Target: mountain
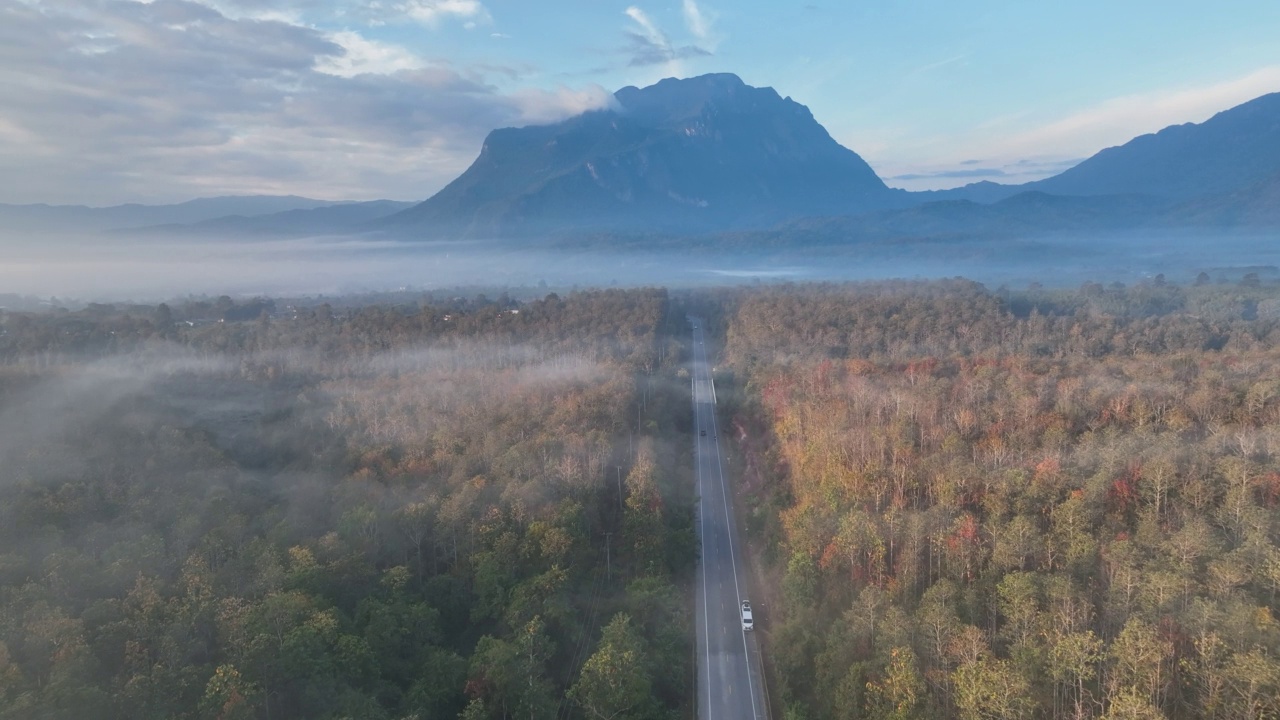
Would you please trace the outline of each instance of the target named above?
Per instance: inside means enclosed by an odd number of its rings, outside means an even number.
[[[889,189],[860,156],[837,143],[801,104],[780,96],[771,88],[754,88],[729,73],[684,79],[667,79],[647,88],[626,87],[615,93],[612,108],[582,114],[552,125],[500,129],[490,133],[472,167],[433,197],[389,219],[388,224],[422,234],[456,234],[477,237],[588,230],[694,232],[739,227],[762,227],[791,218],[856,212],[910,205],[908,192]]]
[[[856,243],[928,239],[985,239],[1018,238],[1049,234],[1114,232],[1144,228],[1169,209],[1171,202],[1142,196],[1062,197],[1035,191],[1027,191],[990,204],[964,200],[935,201],[904,209],[879,211],[840,217],[808,218],[790,221],[768,230],[739,234],[749,244],[771,244]]]
[[[169,224],[114,230],[118,234],[133,234],[212,235],[225,236],[248,235],[289,236],[351,233],[363,230],[370,223],[411,207],[414,203],[385,200],[342,203],[307,209],[296,209],[256,216],[237,215],[218,217],[191,224]]]
[[[295,210],[307,210],[336,205],[340,203],[293,196],[226,196],[196,199],[178,204],[160,205],[129,204],[104,207],[92,207],[77,205],[0,205],[0,230],[28,232],[87,232],[160,225],[190,224],[227,216],[253,217]]]
[[[1089,196],[1133,194],[1184,200],[1197,197],[1225,195],[1246,189],[1280,173],[1280,93],[1271,93],[1219,113],[1203,123],[1189,123],[1168,127],[1156,133],[1139,136],[1120,146],[1107,148],[1056,176],[1016,186],[984,182],[927,194],[929,200],[964,199],[988,203],[1031,190],[1058,195]]]
[[[1203,123],[1171,126],[1156,133],[1140,136],[1120,146],[1106,149],[1058,175],[1023,186],[1054,194],[1078,195],[1141,194],[1180,199],[1238,191],[1280,172],[1280,93],[1272,93],[1219,113]]]
[[[1170,209],[1160,220],[1166,225],[1230,228],[1280,228],[1280,171],[1269,177],[1243,188],[1230,192],[1187,200]]]

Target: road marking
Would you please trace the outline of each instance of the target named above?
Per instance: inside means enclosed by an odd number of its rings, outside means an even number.
[[[739,606],[742,602],[736,569],[736,554],[733,541],[733,523],[730,517],[722,465],[717,441],[715,450],[726,520],[730,549],[730,559],[733,570],[735,589]],[[755,702],[754,690],[751,673],[750,653],[746,638],[746,630],[741,627],[741,621],[739,617],[739,626],[743,642],[744,658],[746,665],[749,694],[752,706],[752,719],[758,718],[758,713]],[[718,436],[717,423],[714,411],[711,415],[711,422],[714,435]],[[705,349],[703,351],[705,358]]]
[[[711,676],[708,603],[706,581],[706,548],[707,544],[705,526],[705,497],[702,467],[702,455],[698,440],[699,436],[695,435],[695,445],[694,452],[696,460],[699,486],[699,506],[701,554],[700,563],[702,567],[702,586],[704,605],[704,650],[707,681],[707,717],[702,720],[709,720],[712,711]],[[695,433],[701,429],[701,413],[698,401],[696,380],[697,370],[696,353],[695,358],[692,389],[695,414]]]
[[[695,327],[694,338],[697,342],[694,351],[691,385],[695,414],[695,445],[694,452],[697,464],[699,496],[699,524],[701,535],[702,588],[704,604],[704,659],[707,666],[707,716],[699,720],[711,720],[714,714],[711,684],[711,662],[709,604],[707,592],[707,561],[710,554],[706,530],[707,496],[705,492],[706,476],[703,470],[703,462],[707,448],[703,442],[704,404],[716,404],[714,380],[710,375],[701,328]],[[752,709],[752,720],[758,720],[758,710],[755,700],[751,666],[752,658],[740,617],[741,592],[736,570],[736,556],[733,538],[733,521],[731,517],[718,442],[718,428],[714,408],[708,407],[711,417],[712,438],[706,440],[714,446],[729,544],[737,605],[730,615],[736,618],[743,644],[749,695]],[[734,663],[728,654],[720,654],[716,663],[720,678],[720,696],[725,704],[735,695]],[[720,594],[721,613],[729,613],[724,604],[724,578],[722,574],[717,577]],[[728,627],[720,627],[717,636],[722,639],[728,631]],[[699,378],[700,372],[705,373],[705,377]]]

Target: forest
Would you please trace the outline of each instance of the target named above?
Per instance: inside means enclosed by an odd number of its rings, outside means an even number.
[[[581,291],[531,300],[426,297],[397,304],[198,299],[155,306],[95,304],[76,311],[0,312],[0,718],[372,719],[659,718],[688,716],[693,676],[689,578],[697,555],[687,455],[690,401],[676,376],[688,327],[663,289]]]
[[[721,395],[743,463],[748,530],[763,574],[760,626],[779,716],[787,720],[875,718],[1199,718],[1280,718],[1280,521],[1280,287],[1246,274],[1242,281],[1172,285],[1159,276],[1131,286],[1090,284],[1071,290],[989,288],[963,280],[784,286],[723,292],[706,302],[726,338]]]
[[[196,298],[159,305],[106,305],[0,313],[0,719],[91,718],[486,720],[529,718],[642,720],[693,717],[695,685],[691,577],[698,555],[690,449],[686,314],[701,315],[721,351],[715,375],[748,544],[757,627],[775,717],[782,720],[955,718],[1258,719],[1280,717],[1280,376],[1280,286],[1248,274],[1175,286],[1158,276],[1133,285],[1087,283],[1076,289],[991,289],[966,279],[764,286],[695,290],[594,290],[530,299],[419,295],[311,300]]]

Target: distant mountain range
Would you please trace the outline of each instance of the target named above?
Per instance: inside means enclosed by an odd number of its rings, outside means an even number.
[[[223,236],[267,236],[334,235],[367,231],[371,223],[413,206],[415,203],[386,200],[337,203],[313,208],[301,208],[260,215],[239,215],[221,216],[187,224],[171,224],[115,229],[116,234],[189,234]]]
[[[161,205],[130,204],[105,207],[66,205],[0,205],[0,230],[12,232],[53,233],[143,232],[148,234],[165,233],[219,233],[286,234],[344,232],[363,226],[369,222],[410,207],[413,203],[382,200],[363,202],[335,202],[292,196],[228,196],[197,199],[177,204]]]
[[[752,88],[732,74],[716,74],[619,89],[610,108],[588,112],[554,124],[491,131],[472,166],[433,197],[416,204],[385,201],[338,203],[295,197],[221,197],[164,206],[127,205],[105,208],[0,205],[0,230],[233,235],[287,235],[380,232],[408,238],[507,238],[707,235],[788,242],[927,238],[1028,236],[1034,234],[1180,228],[1212,230],[1280,230],[1280,93],[1266,95],[1223,112],[1202,123],[1173,126],[1100,152],[1056,176],[1018,186],[981,182],[950,190],[913,193],[888,187],[860,157],[835,141],[804,106],[768,88]]]
[[[1168,127],[1156,133],[1139,136],[1121,146],[1106,149],[1053,177],[1020,185],[978,183],[938,194],[934,197],[992,202],[1029,190],[1058,195],[1092,196],[1136,194],[1180,200],[1239,192],[1256,184],[1272,182],[1280,171],[1280,93],[1271,93],[1217,114],[1201,124],[1190,123]]]
[[[750,88],[734,75],[718,74],[619,90],[612,109],[590,112],[552,125],[493,131],[470,169],[435,196],[384,221],[385,226],[416,236],[510,237],[542,234],[761,232],[782,236],[843,233],[847,238],[1025,234],[1076,231],[1105,231],[1190,225],[1201,227],[1280,226],[1280,94],[1267,95],[1218,114],[1204,123],[1174,126],[1103,151],[1054,177],[1017,186],[983,182],[947,191],[914,193],[888,188],[858,155],[835,142],[805,107],[766,88]]]

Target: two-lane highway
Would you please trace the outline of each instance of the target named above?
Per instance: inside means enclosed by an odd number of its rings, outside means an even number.
[[[695,421],[694,433],[699,502],[699,532],[701,548],[697,579],[696,617],[699,674],[698,687],[698,717],[702,720],[763,720],[767,717],[754,637],[742,627],[740,607],[741,600],[750,600],[745,574],[739,556],[740,547],[732,506],[732,494],[727,486],[719,447],[714,388],[701,319],[690,318],[693,328],[692,389]]]

